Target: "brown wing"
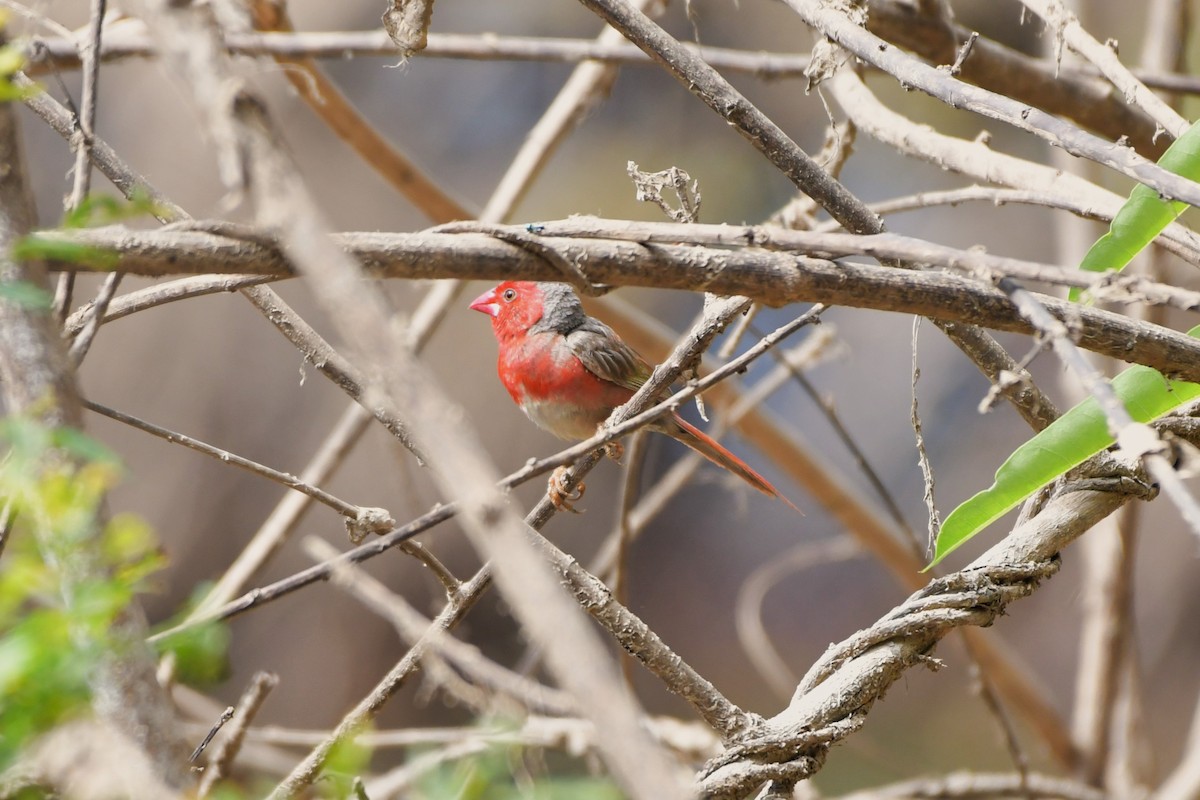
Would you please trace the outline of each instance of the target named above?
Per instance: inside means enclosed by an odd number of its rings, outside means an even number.
[[[602,379],[633,390],[640,388],[650,376],[652,369],[636,352],[622,341],[607,325],[589,317],[586,323],[567,334],[566,339],[568,346],[588,371]]]

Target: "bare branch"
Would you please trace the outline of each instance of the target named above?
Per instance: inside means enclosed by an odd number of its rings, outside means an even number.
[[[87,35],[80,44],[79,52],[83,69],[81,107],[75,117],[75,129],[71,142],[75,157],[72,189],[65,201],[65,207],[68,212],[79,209],[90,190],[91,168],[90,153],[93,136],[97,102],[99,69],[99,53],[103,21],[107,4],[107,0],[91,0]],[[71,305],[75,274],[70,271],[59,275],[55,296],[55,301],[60,317],[65,317]],[[78,364],[87,349],[86,345],[80,348],[79,357],[73,357],[73,363]]]
[[[1024,800],[1112,800],[1112,796],[1094,788],[1068,779],[1034,773],[1024,776],[1019,774],[983,773],[971,771],[932,778],[911,780],[874,789],[840,796],[837,800],[900,800],[935,797],[944,800],[982,800],[986,798]]]
[[[340,557],[340,552],[324,541],[311,536],[304,539],[304,547],[315,560],[330,562],[334,582],[392,625],[403,640],[411,647],[425,639],[423,660],[432,678],[446,691],[482,714],[501,713],[505,715],[533,713],[560,716],[574,716],[578,705],[566,694],[516,673],[485,657],[476,649],[455,639],[449,633],[430,626],[430,620],[418,612],[405,600],[361,569]]]
[[[638,48],[622,39],[583,40],[566,38],[455,34],[431,32],[423,49],[413,54],[418,57],[482,60],[515,60],[568,63],[594,61],[609,65],[649,66],[651,60]],[[270,56],[281,58],[318,58],[341,59],[351,56],[378,56],[395,59],[400,53],[383,31],[323,31],[250,33],[231,32],[222,37],[231,54]],[[705,46],[702,51],[704,59],[717,68],[754,75],[764,79],[801,78],[808,64],[807,54],[778,53]],[[155,52],[152,40],[144,30],[132,25],[106,35],[100,54],[104,61],[153,56]],[[74,42],[67,38],[46,38],[33,41],[29,54],[35,68],[40,66],[39,60],[62,69],[79,66],[78,54]],[[701,51],[696,45],[684,45],[695,52]],[[1181,80],[1187,76],[1171,76]]]
[[[1122,94],[1126,102],[1140,108],[1173,138],[1177,138],[1189,128],[1189,123],[1165,102],[1153,94],[1121,63],[1112,47],[1100,43],[1083,28],[1074,14],[1067,9],[1059,0],[1021,0],[1024,6],[1042,18],[1059,43],[1056,61],[1061,60],[1061,43],[1065,42],[1070,48],[1092,63]]]
[[[391,529],[396,523],[381,509],[371,509],[348,503],[319,488],[289,474],[278,471],[238,455],[177,432],[172,431],[91,401],[84,401],[85,408],[141,430],[173,443],[182,445],[220,461],[240,468],[302,493],[327,506],[346,519],[347,528],[367,523],[373,527],[364,532],[381,532]]]
[[[1004,293],[976,281],[942,273],[905,271],[832,263],[772,252],[596,240],[539,237],[566,261],[587,264],[587,278],[594,284],[656,286],[662,288],[703,289],[719,294],[740,295],[775,306],[793,302],[817,302],[919,314],[937,320],[1030,334],[1034,329],[1020,316]],[[388,275],[419,278],[499,279],[518,276],[538,280],[558,280],[561,276],[539,256],[481,234],[346,234],[340,239],[352,255]],[[278,255],[253,244],[195,232],[142,232],[95,229],[43,236],[115,250],[119,255],[117,267],[131,273],[152,273],[158,269],[210,271],[223,266],[232,272],[287,273]],[[1182,334],[1091,307],[1083,307],[1050,298],[1039,299],[1057,318],[1071,321],[1082,348],[1131,362],[1145,364],[1174,377],[1200,381],[1200,343]],[[899,251],[939,261],[947,247],[917,245],[910,251],[902,237],[849,237],[844,244],[883,258]],[[1163,300],[1191,307],[1187,293],[1136,278],[1089,275],[1083,282],[1129,286]],[[947,263],[988,266],[1016,264],[1014,260],[968,252],[962,262],[946,253]],[[1038,265],[1037,275],[1068,285],[1078,283],[1083,273]],[[737,244],[741,235],[755,236],[753,228],[730,227],[725,242]],[[836,236],[792,231],[787,236]],[[1105,297],[1121,298],[1114,291],[1100,290]],[[654,226],[640,222],[639,231]]]
[[[1093,71],[1065,68],[1006,46],[986,36],[979,36],[963,66],[960,77],[985,89],[1006,95],[1054,115],[1068,118],[1114,141],[1126,135],[1138,152],[1156,162],[1170,142],[1157,135],[1155,123],[1138,108],[1129,104]],[[974,33],[944,13],[923,14],[909,3],[896,0],[872,0],[866,28],[882,39],[914,52],[936,65],[950,64],[955,59],[955,51]],[[1161,87],[1170,82],[1162,76],[1151,76],[1139,72],[1139,77]]]
[[[471,218],[471,213],[426,175],[394,144],[376,130],[327,76],[317,63],[306,55],[292,56],[276,53],[275,60],[285,66],[284,76],[317,116],[395,189],[431,220],[439,222]],[[257,28],[289,32],[292,27],[284,4],[257,0],[251,4]]]
[[[1128,148],[1108,142],[1060,120],[1036,108],[959,81],[948,74],[923,63],[859,27],[841,12],[814,0],[785,0],[809,25],[859,58],[891,74],[904,85],[919,89],[955,108],[962,108],[992,119],[1004,122],[1077,156],[1093,161],[1150,187],[1166,198],[1181,200],[1190,205],[1200,203],[1200,185],[1167,171]]]
[[[893,111],[879,101],[857,74],[850,70],[843,70],[826,83],[836,101],[860,130],[902,153],[978,180],[1036,193],[1046,197],[1046,204],[1068,209],[1079,216],[1099,215],[1101,219],[1110,220],[1124,204],[1126,199],[1071,173],[994,150],[988,146],[987,136],[968,141],[940,133]],[[1200,241],[1194,233],[1175,222],[1166,228],[1157,241],[1184,259],[1195,264]]]
[[[829,743],[849,732],[839,727],[830,728],[828,736],[814,737],[811,732],[857,719],[908,667],[928,662],[927,650],[944,634],[961,625],[989,624],[1008,602],[1031,593],[1038,578],[1052,574],[1057,566],[1046,560],[1129,498],[1121,495],[1082,491],[1055,498],[1036,520],[1017,529],[966,570],[936,581],[882,619],[875,627],[831,649],[811,670],[794,695],[790,706],[712,765],[701,785],[702,793],[726,797],[730,782],[744,792],[764,779],[781,777],[780,771],[767,768],[766,758],[782,767],[800,754],[819,755]],[[752,758],[760,767],[751,770],[738,760]]]

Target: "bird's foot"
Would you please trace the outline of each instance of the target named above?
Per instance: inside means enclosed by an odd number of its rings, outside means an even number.
[[[549,478],[547,491],[550,499],[555,508],[560,511],[566,510],[575,513],[580,513],[570,504],[581,499],[587,489],[582,481],[577,482],[573,490],[569,490],[566,478],[567,467],[563,466],[555,469]]]
[[[605,455],[609,458],[619,463],[624,453],[624,445],[617,441],[606,442],[602,447]],[[607,423],[600,423],[596,430],[597,434],[602,434],[607,432]]]

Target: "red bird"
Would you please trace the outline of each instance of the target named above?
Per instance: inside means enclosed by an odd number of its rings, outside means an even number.
[[[540,427],[561,438],[575,441],[592,437],[614,409],[629,400],[651,375],[651,367],[606,324],[587,315],[574,291],[567,284],[506,281],[482,294],[470,304],[470,308],[489,315],[499,347],[498,374],[508,392],[528,417]],[[674,413],[646,426],[676,439],[714,463],[743,479],[757,490],[792,505],[774,486],[726,449]],[[551,479],[551,495],[557,506],[563,506],[561,489]]]

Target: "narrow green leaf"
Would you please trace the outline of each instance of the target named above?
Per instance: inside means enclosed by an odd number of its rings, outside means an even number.
[[[1188,206],[1184,202],[1162,200],[1155,190],[1138,183],[1110,225],[1110,230],[1097,240],[1085,256],[1080,265],[1081,269],[1095,272],[1120,271],[1170,223],[1176,219]],[[1191,127],[1171,145],[1159,160],[1158,165],[1176,174],[1194,181],[1200,180],[1200,121]],[[1082,292],[1074,287],[1070,294],[1071,301],[1079,301]]]
[[[219,620],[185,628],[157,641],[155,647],[161,653],[171,652],[175,655],[177,672],[180,681],[192,686],[210,686],[228,677],[229,671],[228,653],[231,637],[228,625]],[[169,630],[178,626],[202,600],[211,588],[210,584],[198,585],[179,613],[157,626],[159,630]]]
[[[1113,444],[1104,415],[1094,398],[1088,398],[1018,448],[997,470],[993,485],[958,506],[945,520],[938,535],[932,567],[979,532],[1047,484]],[[1148,422],[1200,395],[1200,384],[1167,380],[1161,373],[1148,367],[1137,365],[1124,371],[1112,380],[1112,387],[1135,421]],[[1200,339],[1200,325],[1187,332]]]
[[[112,268],[118,260],[115,252],[87,245],[34,234],[29,234],[14,241],[10,249],[10,256],[17,261],[41,260],[58,263],[65,263],[102,269]]]
[[[73,456],[83,461],[101,463],[117,469],[120,465],[120,459],[113,451],[94,438],[77,429],[68,427],[62,427],[52,430],[51,439],[54,445],[64,450]]]
[[[76,229],[113,224],[131,219],[161,214],[162,210],[145,191],[135,188],[127,198],[101,194],[89,194],[78,206],[65,215],[62,227],[68,229]]]
[[[30,310],[41,311],[47,311],[53,307],[53,297],[47,292],[34,284],[24,281],[10,281],[0,283],[0,297]]]

